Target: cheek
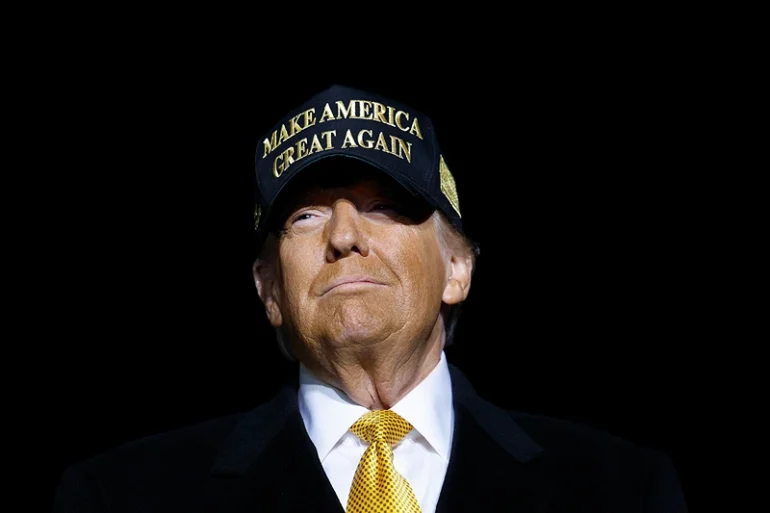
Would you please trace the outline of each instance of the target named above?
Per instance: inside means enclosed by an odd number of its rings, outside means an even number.
[[[423,234],[416,233],[413,237],[408,238],[409,244],[402,248],[398,262],[402,275],[407,283],[408,288],[417,296],[413,298],[419,302],[431,302],[443,295],[444,277],[445,268],[443,263],[440,249],[435,241]]]
[[[428,244],[423,253],[423,260],[425,279],[435,294],[440,298],[443,294],[446,276],[445,275],[446,269],[442,254],[439,247],[433,243]]]
[[[285,307],[295,310],[301,310],[302,303],[306,301],[311,284],[316,273],[316,270],[312,259],[306,257],[310,254],[307,249],[299,248],[288,245],[282,248],[281,255],[281,281],[283,290],[286,297],[286,303]],[[296,255],[305,255],[305,258],[297,258]]]

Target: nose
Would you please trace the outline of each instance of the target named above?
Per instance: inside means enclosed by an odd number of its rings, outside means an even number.
[[[331,218],[327,226],[328,230],[327,261],[332,262],[356,252],[365,257],[369,254],[369,250],[366,233],[362,230],[364,221],[361,217],[355,205],[346,200],[339,200],[333,205]]]

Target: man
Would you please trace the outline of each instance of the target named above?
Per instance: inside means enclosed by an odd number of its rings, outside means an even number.
[[[525,512],[686,512],[675,471],[666,456],[592,430],[564,422],[501,409],[479,397],[464,376],[446,361],[444,349],[451,340],[457,309],[469,295],[478,248],[463,234],[462,211],[454,179],[441,152],[432,123],[425,115],[394,101],[359,90],[334,86],[314,96],[277,123],[259,143],[255,162],[258,191],[255,223],[261,251],[253,269],[256,287],[285,356],[298,360],[297,375],[273,400],[250,411],[131,443],[68,469],[57,493],[55,511],[367,512],[502,511]]]

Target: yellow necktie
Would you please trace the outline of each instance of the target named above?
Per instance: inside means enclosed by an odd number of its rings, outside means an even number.
[[[354,423],[350,430],[360,438],[370,444],[363,455],[356,470],[349,495],[346,513],[420,513],[420,508],[413,491],[406,479],[397,472],[393,464],[393,454],[391,446],[401,441],[412,428],[411,424],[391,410],[375,410],[365,414]]]

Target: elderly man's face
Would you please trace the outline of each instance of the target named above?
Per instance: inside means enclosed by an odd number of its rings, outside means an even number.
[[[279,227],[282,231],[277,244],[277,262],[273,290],[275,309],[268,308],[268,315],[274,326],[285,324],[296,339],[316,350],[355,344],[365,345],[398,340],[408,343],[426,339],[436,325],[449,273],[431,214],[408,193],[381,173],[357,166],[354,173],[338,174],[333,182],[313,180],[293,193],[285,204]]]

